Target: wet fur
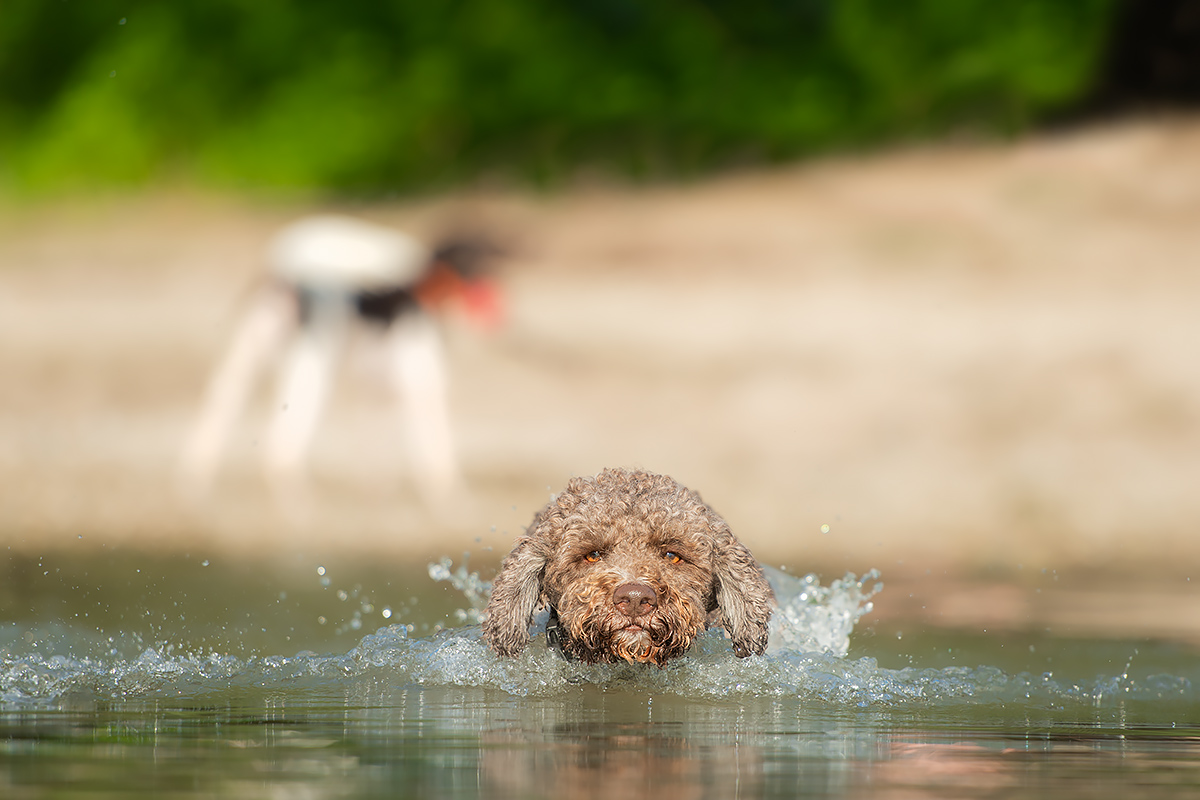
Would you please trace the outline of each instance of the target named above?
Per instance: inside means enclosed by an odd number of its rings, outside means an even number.
[[[554,636],[565,655],[590,663],[623,661],[662,664],[685,653],[707,625],[723,626],[738,657],[764,653],[774,598],[763,572],[748,549],[736,539],[726,522],[694,493],[665,475],[608,468],[593,478],[576,478],[535,517],[525,535],[519,538],[495,579],[483,629],[486,641],[500,656],[514,656],[524,651],[535,609],[549,606]],[[614,589],[631,581],[651,586],[657,596],[657,609],[637,621],[643,630],[628,629],[634,619],[622,613],[613,601]],[[587,558],[592,552],[600,555],[594,563]]]

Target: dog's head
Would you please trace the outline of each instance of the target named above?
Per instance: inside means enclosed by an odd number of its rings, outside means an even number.
[[[519,654],[528,642],[528,629],[537,606],[548,604],[560,622],[560,646],[567,655],[591,663],[623,660],[659,664],[683,654],[709,622],[725,627],[737,656],[761,654],[766,648],[773,595],[760,567],[722,518],[703,503],[698,495],[665,476],[639,471],[609,469],[592,478],[577,478],[538,514],[506,559],[494,582],[483,630],[488,643],[503,657]]]

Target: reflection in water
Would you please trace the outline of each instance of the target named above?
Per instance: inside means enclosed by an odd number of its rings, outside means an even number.
[[[0,713],[0,782],[7,796],[88,796],[92,795],[206,797],[378,797],[598,798],[624,795],[693,798],[780,797],[991,797],[1002,795],[1114,798],[1141,796],[1151,786],[1156,797],[1190,797],[1200,783],[1200,729],[1112,725],[997,709],[958,716],[953,725],[925,716],[809,707],[789,701],[710,704],[660,700],[638,692],[588,689],[568,698],[525,700],[477,689],[392,689],[373,685],[318,703],[278,695],[246,695],[217,707],[116,703],[104,708]]]
[[[634,789],[647,797],[666,791],[683,800],[708,796],[737,797],[739,787],[758,795],[763,772],[757,751],[749,747],[747,754],[732,746],[696,748],[684,736],[642,732],[638,727],[609,729],[605,727],[569,726],[533,740],[520,732],[491,734],[482,739],[480,777],[488,793],[507,796],[609,798]],[[748,782],[742,787],[740,756],[747,756],[756,763],[746,765]]]

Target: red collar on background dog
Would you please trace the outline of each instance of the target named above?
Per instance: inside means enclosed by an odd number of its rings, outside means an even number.
[[[439,261],[433,264],[424,279],[414,287],[413,294],[422,307],[431,312],[436,312],[451,304],[460,304],[471,321],[486,329],[494,329],[503,322],[503,308],[500,292],[493,282],[484,278],[468,279],[446,264]]]

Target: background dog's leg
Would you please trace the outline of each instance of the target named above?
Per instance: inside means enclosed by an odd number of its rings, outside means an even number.
[[[297,315],[295,300],[291,294],[275,287],[261,291],[243,317],[226,353],[209,381],[199,415],[184,445],[179,466],[178,487],[185,500],[198,503],[207,496],[221,456],[233,427],[246,402],[254,381],[268,360],[276,353],[286,334],[295,327]]]
[[[276,398],[268,431],[265,454],[268,479],[282,510],[300,514],[307,505],[305,461],[328,394],[332,372],[343,343],[349,308],[344,295],[312,295],[299,336],[294,341],[281,370]]]
[[[412,448],[415,478],[427,502],[434,510],[446,511],[450,500],[464,493],[462,479],[454,449],[448,402],[448,384],[439,335],[432,320],[422,313],[409,313],[397,319],[390,334],[391,379],[399,399],[402,422]]]

